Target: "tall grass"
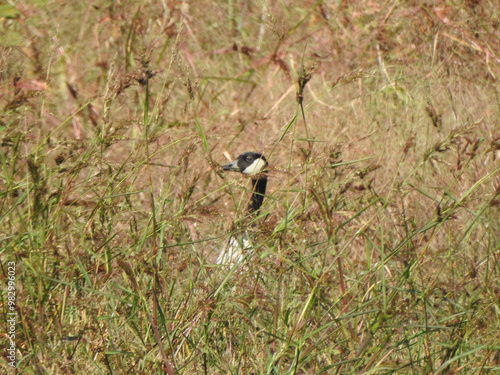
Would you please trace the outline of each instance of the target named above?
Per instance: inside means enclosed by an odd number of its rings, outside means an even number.
[[[499,12],[494,2],[421,3],[414,1],[388,3],[307,1],[302,4],[238,1],[84,3],[41,1],[0,6],[1,49],[0,126],[1,148],[0,209],[2,285],[7,285],[6,262],[15,261],[18,322],[16,328],[17,372],[29,374],[93,373],[98,374],[400,374],[493,373],[499,370],[500,214],[498,77],[500,73]],[[219,166],[242,151],[260,151],[267,156],[271,166],[267,197],[258,218],[245,217],[251,184],[245,178],[223,173]],[[233,232],[253,229],[255,255],[237,267],[224,267],[213,263]],[[7,327],[7,287],[2,292],[2,327]],[[1,365],[11,373],[4,354]]]

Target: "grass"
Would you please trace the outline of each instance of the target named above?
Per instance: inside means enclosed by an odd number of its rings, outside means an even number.
[[[16,262],[16,365],[19,373],[30,374],[411,374],[494,373],[499,370],[500,252],[499,106],[497,77],[500,73],[499,12],[494,2],[359,2],[307,1],[300,4],[243,1],[213,2],[58,2],[47,0],[1,5],[0,164],[0,252],[2,268],[2,325],[8,333],[7,263]],[[271,165],[267,197],[258,218],[244,218],[251,185],[247,179],[220,170],[228,158],[250,150],[265,153]],[[225,268],[213,263],[233,232],[252,227],[256,254],[241,267]],[[12,372],[4,353],[1,365]],[[8,347],[7,334],[0,339]]]

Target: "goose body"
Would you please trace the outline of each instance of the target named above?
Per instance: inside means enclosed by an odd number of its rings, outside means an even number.
[[[247,253],[253,249],[252,244],[244,232],[241,236],[236,236],[232,235],[226,247],[223,248],[219,254],[217,259],[216,264],[227,265],[231,265],[238,264],[244,261],[246,255],[253,255]]]
[[[268,163],[265,157],[261,154],[254,152],[245,152],[232,162],[221,167],[227,171],[234,171],[242,173],[252,178],[252,196],[247,211],[251,214],[259,211],[263,203],[267,185],[267,176],[266,172]],[[220,251],[216,264],[233,265],[241,262],[247,257],[253,255],[253,247],[248,234],[244,232],[238,235],[233,235],[226,246]]]

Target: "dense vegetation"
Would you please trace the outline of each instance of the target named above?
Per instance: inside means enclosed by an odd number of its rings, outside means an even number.
[[[0,231],[2,332],[8,332],[7,262],[16,262],[16,364],[22,374],[411,374],[492,373],[500,370],[500,183],[498,155],[500,148],[500,9],[495,1],[249,1],[69,1],[37,0],[0,4],[0,164]],[[258,217],[247,217],[245,210],[251,186],[246,177],[223,172],[219,166],[246,150],[264,153],[270,162],[268,195]],[[238,229],[253,230],[256,255],[233,269],[213,264],[220,250]],[[2,352],[1,365],[8,370],[7,353]],[[7,347],[6,334],[0,340]]]

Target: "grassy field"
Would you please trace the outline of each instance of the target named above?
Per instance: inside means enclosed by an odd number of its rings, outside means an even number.
[[[500,9],[495,1],[251,1],[71,1],[37,0],[0,4],[0,162],[1,348],[0,367],[13,374],[9,359],[9,264],[15,263],[15,340],[17,373],[30,374],[490,374],[500,372],[500,84]],[[264,153],[270,162],[267,196],[259,216],[248,218],[245,211],[251,187],[249,179],[219,167],[246,150]],[[214,264],[220,250],[239,229],[253,230],[256,255],[239,267],[229,268]]]

